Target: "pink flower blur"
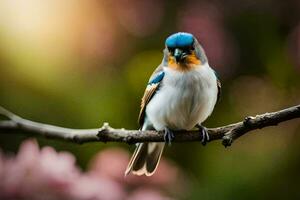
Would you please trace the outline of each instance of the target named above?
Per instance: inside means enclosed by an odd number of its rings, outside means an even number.
[[[130,33],[136,36],[141,37],[148,36],[154,33],[158,28],[162,21],[163,13],[163,1],[157,0],[147,1],[149,0],[122,0],[115,3],[116,14],[118,18],[121,25]]]
[[[95,180],[94,178],[83,175],[75,165],[75,159],[72,154],[63,152],[58,154],[52,147],[45,147],[40,151],[36,142],[32,140],[30,140],[23,143],[20,148],[19,153],[15,158],[7,158],[4,162],[2,170],[0,193],[0,199],[29,199],[34,200],[47,199],[45,200],[68,199],[82,200],[89,199],[107,199],[116,200],[121,198],[124,194],[124,192],[119,184],[118,184],[108,180]]]
[[[140,189],[138,190],[133,192],[127,199],[128,200],[171,200],[171,198],[164,196],[161,195],[161,194],[154,190],[148,189]]]
[[[215,4],[209,3],[201,3],[194,1],[190,1],[189,3],[185,3],[186,7],[179,12],[179,31],[191,32],[197,37],[200,43],[204,48],[209,60],[210,64],[225,76],[230,76],[233,72],[232,65],[235,61],[236,57],[235,53],[236,54],[234,42],[229,32],[225,30],[223,22],[223,16],[221,11]]]
[[[61,199],[72,200],[99,200],[140,199],[145,200],[152,199],[156,199],[160,200],[171,199],[164,194],[170,194],[174,187],[183,188],[183,186],[175,182],[179,175],[184,178],[176,167],[163,159],[157,172],[153,177],[140,177],[132,176],[124,177],[124,171],[129,159],[128,153],[120,149],[112,149],[104,150],[97,154],[91,162],[89,171],[83,173],[76,165],[75,157],[71,154],[67,152],[57,152],[51,147],[44,147],[40,150],[35,140],[26,140],[20,147],[19,152],[15,157],[11,156],[5,156],[0,150],[0,199],[44,200],[57,200]],[[178,193],[179,190],[175,189]]]
[[[172,163],[167,161],[163,157],[161,160],[157,170],[155,174],[150,177],[129,175],[126,177],[124,177],[124,172],[126,168],[129,161],[129,156],[127,153],[120,149],[115,148],[102,151],[95,156],[91,163],[90,170],[89,172],[95,176],[108,178],[113,179],[130,187],[146,186],[152,188],[163,188],[167,190],[171,188],[174,190],[174,188],[179,188],[183,189],[182,185],[179,186],[176,180],[181,179],[183,184],[184,180],[185,182],[183,175],[179,171]]]

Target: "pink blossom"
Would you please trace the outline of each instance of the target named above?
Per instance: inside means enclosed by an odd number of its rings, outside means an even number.
[[[138,190],[133,192],[127,199],[128,200],[171,200],[171,198],[164,196],[156,191],[157,190],[145,189],[140,189]]]
[[[4,160],[3,155],[1,149],[0,152],[0,180],[3,180],[4,172]],[[4,182],[0,181],[0,188],[4,187],[3,186],[3,183]],[[1,193],[1,189],[0,191]],[[0,196],[1,198],[1,194]]]
[[[178,188],[184,188],[175,181],[179,178],[184,178],[177,168],[169,162],[163,159],[155,175],[151,177],[142,177],[132,176],[124,177],[124,171],[129,159],[128,153],[123,150],[117,148],[113,149],[104,150],[97,154],[91,162],[89,171],[84,173],[75,165],[75,157],[71,154],[67,152],[57,152],[51,147],[44,147],[40,150],[35,140],[27,140],[20,145],[19,153],[14,157],[10,157],[6,156],[0,152],[0,199],[9,200],[11,199],[16,200],[20,199],[25,200],[57,200],[61,199],[68,200],[98,200],[143,199],[141,200],[155,199],[162,200],[169,199],[164,193],[173,190],[179,192]]]
[[[111,179],[113,179],[121,183],[126,185],[131,188],[137,188],[141,186],[144,187],[148,187],[160,189],[171,189],[178,188],[178,190],[184,190],[184,188],[180,183],[180,188],[177,181],[179,178],[184,182],[186,181],[183,175],[174,164],[162,158],[159,165],[157,170],[154,175],[150,177],[142,176],[136,176],[131,174],[125,177],[124,176],[124,172],[126,168],[129,161],[129,157],[128,153],[121,149],[115,148],[101,151],[92,159],[89,171],[94,176],[101,178],[105,177]]]
[[[124,171],[127,165],[129,160],[129,156],[128,153],[120,149],[116,148],[112,148],[110,149],[104,150],[100,152],[94,157],[90,163],[89,172],[95,176],[101,177],[105,177],[111,179],[113,179],[120,182],[124,182],[125,181],[124,176]]]
[[[150,35],[154,33],[158,28],[162,21],[163,14],[163,1],[157,0],[150,0],[152,1],[144,0],[120,0],[115,3],[116,14],[118,18],[120,23],[127,31],[136,36],[142,37]],[[152,12],[155,11],[155,15],[154,12]]]
[[[223,14],[221,9],[215,4],[206,2],[201,2],[191,1],[188,3],[186,3],[184,8],[179,11],[179,30],[193,33],[198,39],[200,43],[204,48],[211,65],[224,75],[231,75],[233,72],[232,65],[235,61],[236,57],[236,47],[233,38],[229,32],[225,28],[223,20]]]
[[[75,164],[75,157],[69,153],[64,152],[58,153],[51,147],[45,147],[40,151],[36,142],[32,140],[30,140],[23,143],[20,148],[19,153],[15,158],[12,157],[5,160],[1,171],[3,175],[1,180],[2,184],[0,188],[0,199],[30,199],[34,200],[43,199],[49,200],[62,199],[76,199],[80,200],[91,199],[120,199],[120,197],[124,195],[121,186],[109,180],[96,180],[92,177],[83,175]]]
[[[123,198],[126,194],[121,185],[114,181],[109,179],[103,178],[100,179],[96,177],[94,177],[90,175],[87,175],[83,176],[75,182],[74,183],[72,190],[72,196],[77,199],[84,200],[88,199],[97,200],[119,200]]]

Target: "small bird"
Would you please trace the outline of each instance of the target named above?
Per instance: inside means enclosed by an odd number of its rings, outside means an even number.
[[[209,141],[209,136],[205,127],[201,125],[211,114],[220,95],[221,84],[216,75],[215,71],[209,66],[205,52],[197,40],[191,33],[180,32],[170,35],[165,42],[164,56],[162,62],[155,70],[150,78],[141,102],[141,108],[139,116],[139,123],[142,131],[149,130],[164,131],[166,143],[170,143],[174,137],[173,131],[180,130],[190,130],[197,127],[202,135],[202,145]],[[155,143],[150,142],[148,143],[139,143],[136,148],[130,160],[124,175],[127,175],[131,172],[136,175],[143,175],[150,176],[154,174],[160,160],[165,144],[164,142]]]

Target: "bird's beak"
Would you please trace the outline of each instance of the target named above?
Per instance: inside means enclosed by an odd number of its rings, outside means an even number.
[[[187,56],[186,53],[184,53],[181,49],[177,48],[176,48],[174,52],[174,56],[175,58],[177,63],[181,61]]]

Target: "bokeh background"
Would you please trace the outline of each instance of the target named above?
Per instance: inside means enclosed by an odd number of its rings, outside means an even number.
[[[127,0],[92,0],[88,1],[74,0],[0,0],[0,105],[24,117],[36,121],[74,128],[92,128],[102,126],[103,122],[108,122],[113,127],[136,129],[140,100],[149,77],[152,72],[161,61],[165,38],[174,32],[183,31],[194,33],[206,51],[210,64],[217,72],[222,82],[222,97],[213,114],[204,124],[208,127],[216,127],[241,120],[244,116],[274,111],[300,103],[300,2],[296,0],[228,1],[211,0],[207,1]],[[122,173],[125,168],[129,153],[135,146],[113,143],[108,144],[94,143],[80,145],[40,138],[37,140],[40,146],[52,146],[49,155],[62,151],[68,151],[69,165],[74,165],[87,184],[79,181],[78,189],[88,184],[98,192],[97,185],[88,178],[95,167],[98,156],[106,156],[99,171],[107,165],[116,167],[109,178],[100,177],[102,191],[118,191],[110,182],[119,184],[120,195],[101,199],[228,199],[267,199],[300,198],[300,124],[298,119],[248,134],[238,140],[229,148],[224,148],[219,140],[204,147],[199,143],[175,144],[165,149],[164,156],[167,168],[159,177],[168,174],[164,183],[169,188],[155,187],[163,183],[145,184],[160,178],[154,177],[144,180],[140,183],[125,181]],[[32,141],[23,144],[18,155],[14,158],[21,144],[28,136],[2,133],[0,137],[1,156],[18,166],[17,161],[23,151],[35,152],[39,151],[36,143]],[[91,192],[85,196],[76,195],[80,199],[98,199]],[[180,178],[174,179],[174,173],[166,173],[173,170],[180,172]],[[56,161],[53,157],[52,168],[59,168],[65,164],[55,165]],[[124,158],[124,162],[112,162]],[[172,181],[180,185],[173,186]]]

